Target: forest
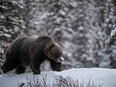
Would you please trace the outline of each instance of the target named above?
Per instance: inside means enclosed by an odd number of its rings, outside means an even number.
[[[62,44],[64,50],[64,54],[63,55],[65,59],[65,61],[63,67],[64,69],[75,68],[89,68],[93,67],[108,68],[116,68],[116,43],[110,36],[111,32],[113,29],[113,25],[116,25],[116,0],[0,0],[0,66],[4,63],[5,59],[5,55],[4,55],[7,48],[11,43],[13,40],[19,37],[26,36],[37,37],[43,35],[48,35],[55,39],[58,43]]]

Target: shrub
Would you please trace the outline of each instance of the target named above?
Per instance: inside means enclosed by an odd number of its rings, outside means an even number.
[[[75,81],[75,80],[70,77],[63,78],[62,76],[55,77],[54,82],[53,80],[52,85],[48,80],[46,74],[45,76],[41,76],[43,77],[39,79],[38,78],[34,76],[33,79],[29,80],[27,77],[27,82],[25,83],[21,83],[17,86],[20,87],[102,87],[102,85],[97,84],[93,81],[89,80],[85,85],[83,81],[83,83],[78,83],[78,80]]]

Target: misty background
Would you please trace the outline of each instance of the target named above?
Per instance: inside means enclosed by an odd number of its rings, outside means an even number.
[[[52,37],[56,41],[61,44],[62,44],[64,51],[64,55],[63,55],[65,59],[64,65],[64,69],[75,67],[79,68],[86,67],[90,68],[91,67],[113,68],[116,68],[116,44],[115,40],[111,41],[111,39],[110,34],[112,30],[112,26],[116,24],[116,0],[0,0],[0,66],[4,63],[5,59],[4,53],[7,48],[13,40],[19,37],[24,36],[30,36],[37,37],[43,35],[48,35]]]

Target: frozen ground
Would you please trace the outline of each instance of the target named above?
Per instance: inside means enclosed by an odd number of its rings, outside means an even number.
[[[102,85],[102,87],[116,87],[116,69],[111,69],[95,68],[72,68],[72,69],[61,71],[62,72],[46,71],[43,72],[39,75],[34,75],[31,73],[26,73],[18,75],[14,74],[6,75],[7,74],[1,75],[0,76],[0,87],[17,87],[17,85],[19,85],[21,83],[26,83],[28,79],[28,82],[30,78],[31,79],[34,77],[38,77],[36,78],[41,79],[43,75],[48,77],[46,79],[46,80],[51,83],[54,81],[55,76],[63,76],[64,78],[68,76],[72,77],[75,81],[76,80],[78,79],[79,83],[83,83],[85,84],[89,82],[90,81],[91,81],[97,84]]]

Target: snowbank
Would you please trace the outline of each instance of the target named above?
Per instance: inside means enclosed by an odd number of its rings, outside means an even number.
[[[116,69],[111,69],[95,68],[72,68],[74,69],[65,70],[60,72],[56,72],[50,71],[42,72],[42,74],[38,75],[34,75],[31,73],[26,73],[18,75],[14,74],[6,75],[7,74],[1,75],[0,76],[0,87],[16,87],[21,83],[26,83],[28,79],[32,79],[34,77],[38,77],[36,78],[41,79],[43,75],[46,75],[47,76],[46,80],[51,83],[54,81],[55,76],[63,76],[64,78],[68,76],[74,78],[72,79],[77,80],[78,78],[79,83],[83,83],[85,84],[90,81],[94,81],[97,85],[98,84],[102,85],[102,87],[116,87]]]

